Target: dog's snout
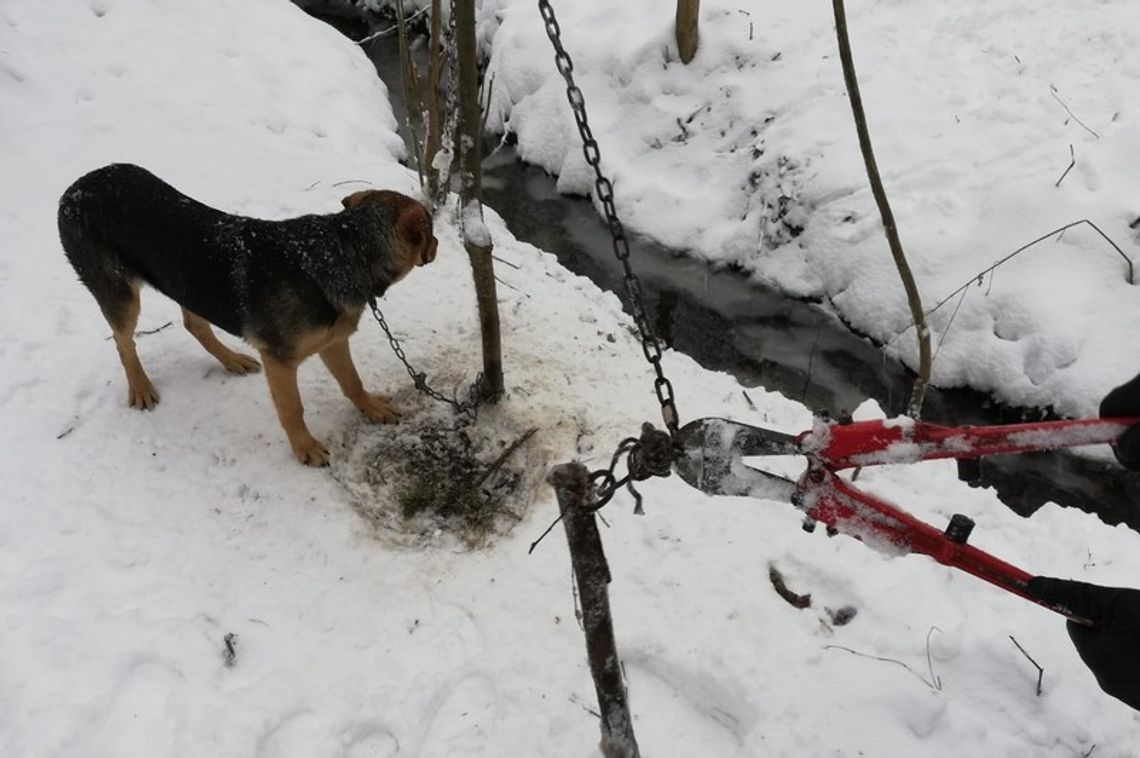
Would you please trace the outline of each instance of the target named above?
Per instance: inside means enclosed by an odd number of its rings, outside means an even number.
[[[424,265],[433,261],[436,257],[438,244],[436,238],[432,237],[429,244],[426,246],[421,255],[421,265]]]

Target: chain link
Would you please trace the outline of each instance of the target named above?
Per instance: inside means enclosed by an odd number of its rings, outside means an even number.
[[[547,34],[554,48],[556,65],[566,83],[567,95],[582,141],[584,158],[595,172],[595,194],[602,207],[613,241],[613,250],[623,268],[625,290],[634,321],[640,334],[644,355],[656,373],[654,388],[661,407],[663,421],[671,437],[676,435],[679,428],[679,419],[672,384],[665,375],[661,364],[662,352],[645,311],[640,283],[630,264],[630,250],[623,226],[617,214],[613,196],[613,184],[602,172],[600,165],[600,150],[588,122],[583,93],[573,80],[573,61],[562,46],[560,28],[549,0],[538,0],[539,9],[545,24]]]
[[[450,405],[459,416],[465,416],[469,423],[475,420],[479,406],[490,400],[493,395],[487,391],[481,372],[468,392],[468,398],[462,401],[449,397],[434,389],[427,384],[425,372],[417,372],[410,364],[400,343],[394,336],[377,304],[373,297],[369,304],[376,320],[384,332],[394,353],[406,369],[417,390],[440,402]]]

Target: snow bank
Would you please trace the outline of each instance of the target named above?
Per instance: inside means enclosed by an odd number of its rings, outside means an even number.
[[[556,3],[563,33],[623,219],[631,228],[713,262],[735,264],[793,295],[819,299],[911,366],[918,365],[908,309],[866,181],[838,63],[830,6],[788,0],[702,3],[699,52],[690,65],[679,64],[672,35],[672,11],[650,0]],[[1130,102],[1138,74],[1135,4],[1122,0],[1077,6],[1064,2],[866,2],[849,4],[850,31],[875,148],[910,262],[928,310],[1016,248],[1066,223],[1088,218],[1137,259],[1137,233],[1128,226],[1140,213],[1140,179],[1133,163],[1140,145],[1140,122]],[[1023,254],[933,313],[936,385],[975,387],[1013,404],[1052,406],[1064,414],[1090,415],[1104,392],[1140,371],[1140,345],[1130,333],[1140,314],[1140,296],[1124,279],[1125,261],[1090,228],[1080,226]],[[515,132],[522,157],[557,174],[562,191],[585,194],[590,188],[575,129],[535,4],[526,0],[501,0],[489,72],[496,77],[491,124]],[[1059,187],[1055,186],[1070,162],[1070,145],[1077,163]]]

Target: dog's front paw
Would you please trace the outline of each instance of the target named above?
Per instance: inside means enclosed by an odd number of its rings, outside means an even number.
[[[328,450],[317,440],[310,435],[306,435],[303,439],[297,441],[292,444],[294,454],[301,463],[309,466],[322,467],[328,465]]]
[[[233,374],[242,375],[250,373],[258,373],[261,369],[261,363],[253,357],[242,353],[232,352],[226,359],[221,361],[225,370]]]
[[[159,395],[149,380],[143,380],[128,387],[128,402],[130,407],[142,410],[151,410],[159,403]]]
[[[394,405],[389,397],[380,394],[366,393],[357,405],[359,409],[373,421],[380,423],[398,423],[401,414]]]

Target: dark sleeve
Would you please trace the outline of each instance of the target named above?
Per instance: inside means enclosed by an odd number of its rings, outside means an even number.
[[[1140,589],[1106,587],[1085,583],[1045,577],[1034,577],[1029,583],[1029,592],[1038,600],[1070,611],[1073,615],[1094,620],[1095,627],[1070,621],[1067,625],[1069,635],[1081,658],[1094,675],[1103,691],[1140,711]]]
[[[1140,374],[1128,382],[1110,391],[1101,402],[1099,412],[1101,417],[1131,417],[1140,416]],[[1122,465],[1132,470],[1140,470],[1140,425],[1135,425],[1126,430],[1112,447],[1117,458]]]

